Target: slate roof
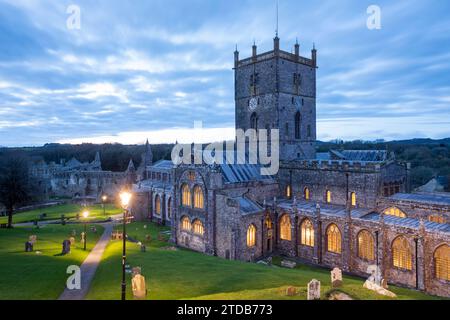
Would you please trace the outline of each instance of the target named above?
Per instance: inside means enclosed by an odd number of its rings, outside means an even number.
[[[264,209],[255,202],[245,197],[238,197],[234,199],[238,201],[240,207],[240,211],[242,215],[260,212],[264,210]]]
[[[174,165],[172,161],[170,160],[160,160],[151,166],[151,168],[162,169],[170,169],[174,168]]]
[[[430,204],[443,205],[450,205],[450,192],[448,195],[441,193],[437,194],[431,193],[399,193],[392,195],[389,199],[400,201],[408,201],[426,203]]]
[[[387,150],[343,150],[341,151],[331,150],[331,152],[343,160],[354,161],[378,162],[383,162],[387,160]]]
[[[384,221],[386,224],[398,226],[405,227],[413,229],[419,229],[420,223],[419,219],[409,218],[404,218],[393,216],[388,215],[384,215]],[[450,224],[442,224],[428,221],[424,221],[425,231],[434,231],[450,233]],[[375,212],[367,215],[362,218],[362,219],[371,221],[375,221],[380,222],[381,214]]]

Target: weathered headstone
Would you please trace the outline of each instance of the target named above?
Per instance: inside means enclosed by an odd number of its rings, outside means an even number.
[[[141,244],[140,248],[141,252],[146,252],[146,246],[143,244]]]
[[[382,295],[394,298],[397,297],[396,294],[388,290],[383,285],[383,281],[387,287],[387,282],[385,279],[381,280],[381,273],[378,266],[372,265],[368,267],[367,272],[371,274],[369,278],[364,283],[363,287],[370,290]]]
[[[75,229],[74,228],[71,232],[71,236],[75,237],[77,233]]]
[[[136,275],[141,274],[142,270],[141,271],[141,267],[133,267],[132,270],[132,276],[134,277]]]
[[[273,258],[271,256],[267,258],[267,262],[269,266],[271,266],[273,262]]]
[[[319,280],[313,279],[308,283],[307,292],[307,300],[320,300],[321,284]]]
[[[332,288],[337,288],[341,286],[342,286],[342,270],[336,267],[331,272],[331,280]]]
[[[281,262],[281,266],[283,267],[292,269],[296,267],[296,263],[292,261],[286,260],[282,260]]]
[[[297,288],[290,286],[288,288],[287,286],[286,292],[286,296],[293,296],[297,295]]]
[[[145,238],[147,242],[148,240],[150,242],[152,239],[151,235],[149,234],[147,234]]]
[[[389,288],[388,283],[386,279],[382,279],[381,284],[381,285],[384,289],[388,289]]]
[[[84,245],[85,240],[86,236],[85,238],[85,234],[83,231],[81,234],[81,243],[83,243]]]
[[[33,252],[33,243],[32,243],[29,241],[28,240],[25,244],[25,252]]]
[[[145,299],[147,295],[147,291],[145,277],[140,274],[136,274],[132,279],[132,287],[133,295],[135,299]]]
[[[75,240],[76,242],[75,237],[70,237],[69,239],[71,246],[75,245]]]
[[[70,240],[64,240],[62,244],[62,254],[64,255],[70,253],[71,247],[71,245]]]

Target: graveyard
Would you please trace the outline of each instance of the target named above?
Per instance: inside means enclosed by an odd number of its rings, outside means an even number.
[[[84,260],[103,232],[103,226],[96,226],[97,232],[93,232],[88,225],[86,251],[84,251],[81,241],[81,234],[84,230],[84,226],[80,224],[72,225],[43,225],[38,228],[32,227],[17,227],[13,229],[0,229],[0,267],[1,271],[0,276],[0,300],[56,300],[65,288],[67,276],[66,270],[69,265],[80,265]],[[70,253],[62,256],[62,242],[72,237],[73,230],[75,243],[70,247]],[[25,252],[25,244],[32,234],[36,237],[32,252]]]
[[[321,299],[326,299],[335,292],[341,292],[355,299],[392,299],[362,287],[366,279],[356,278],[343,275],[342,284],[338,289],[332,289],[331,285],[330,270],[298,264],[294,269],[290,269],[281,267],[282,258],[274,257],[272,266],[236,261],[226,260],[179,248],[175,248],[168,242],[158,240],[160,234],[169,228],[146,223],[132,223],[127,226],[129,235],[133,240],[141,242],[147,247],[143,253],[138,243],[127,242],[127,262],[130,267],[140,267],[146,279],[148,293],[147,298],[152,300],[167,299],[222,299],[229,300],[252,299],[298,299],[303,300],[307,298],[307,285],[313,278],[321,281]],[[112,240],[105,251],[100,265],[91,286],[87,299],[96,300],[120,300],[121,264],[122,241]],[[419,292],[390,285],[389,289],[397,295],[396,299],[438,299]],[[127,299],[134,299],[131,287],[131,272],[127,276]],[[294,291],[290,295],[287,291]],[[150,234],[151,241],[147,240]]]
[[[32,222],[36,220],[41,221],[56,220],[61,219],[62,214],[65,218],[71,220],[75,219],[82,211],[82,207],[77,204],[63,204],[42,209],[38,209],[17,213],[13,215],[13,223],[21,223]],[[99,219],[108,218],[109,216],[121,213],[121,209],[112,204],[105,204],[105,212],[104,212],[101,204],[98,204],[86,207],[90,212],[89,219]],[[7,223],[8,217],[3,215],[0,219],[0,224]]]

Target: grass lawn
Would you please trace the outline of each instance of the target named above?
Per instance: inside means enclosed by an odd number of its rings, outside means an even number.
[[[167,243],[153,240],[147,247],[147,252],[142,253],[136,244],[128,243],[127,248],[128,263],[132,266],[141,266],[143,274],[146,278],[149,294],[148,299],[228,299],[232,300],[245,299],[306,299],[306,285],[313,278],[320,280],[322,284],[322,297],[330,290],[330,271],[307,266],[300,266],[292,270],[275,266],[271,267],[249,263],[221,259],[186,250],[170,251],[163,248]],[[121,269],[121,250],[122,246],[120,241],[112,241],[106,250],[88,295],[87,299],[120,299]],[[357,278],[344,276],[344,284],[341,290],[356,299],[388,299],[372,292],[362,287],[364,280]],[[158,232],[166,229],[147,223],[148,228],[144,229],[144,223],[133,223],[128,226],[129,236],[144,242],[145,234],[151,233],[153,239],[157,239]],[[435,298],[415,291],[390,286],[390,289],[397,294],[399,299],[431,299]],[[292,297],[288,297],[283,294],[287,286],[294,286],[298,288],[299,295]],[[131,284],[131,276],[128,274],[127,291],[127,299],[132,299]]]
[[[81,214],[84,208],[79,205],[75,204],[65,204],[46,208],[22,212],[13,215],[13,223],[31,222],[39,218],[40,214],[46,213],[47,217],[39,221],[47,220],[51,220],[60,219],[62,214],[64,214],[66,218],[74,218],[77,214]],[[94,205],[87,208],[90,213],[90,218],[107,217],[111,215],[119,214],[123,211],[111,204],[106,204],[105,210],[106,216],[103,213],[103,209],[99,203],[98,205]],[[7,223],[8,217],[0,217],[0,223]]]
[[[57,299],[64,289],[67,278],[66,270],[69,265],[80,265],[84,260],[103,232],[103,227],[97,225],[97,233],[90,232],[88,225],[87,251],[83,250],[80,240],[80,234],[84,229],[84,225],[47,225],[39,229],[20,227],[12,229],[0,229],[0,300],[10,300],[15,299],[24,300]],[[56,256],[61,253],[63,240],[67,239],[72,230],[77,230],[75,247],[71,247],[71,253],[65,256]],[[41,254],[31,253],[24,253],[25,243],[30,235],[37,235],[37,241],[34,246],[34,251],[41,251]]]

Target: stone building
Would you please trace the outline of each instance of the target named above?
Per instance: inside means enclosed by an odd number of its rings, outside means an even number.
[[[102,195],[107,195],[113,199],[119,191],[128,184],[129,185],[133,184],[136,180],[136,174],[131,159],[128,169],[124,172],[102,171],[100,155],[97,151],[95,158],[92,162],[81,162],[74,158],[68,161],[61,159],[59,163],[52,162],[48,163],[41,159],[34,161],[30,169],[30,175],[36,179],[41,193],[48,197],[57,197],[70,198],[75,200],[88,199],[91,201],[99,201]]]
[[[258,55],[255,44],[251,57],[239,61],[239,52],[234,53],[236,129],[280,129],[280,169],[276,176],[262,175],[262,165],[226,163],[220,164],[183,164],[175,166],[171,161],[161,161],[146,167],[142,179],[134,187],[135,196],[132,211],[136,217],[171,225],[172,241],[179,246],[228,259],[255,261],[275,254],[289,257],[307,263],[330,268],[339,267],[349,273],[367,277],[371,268],[379,268],[382,277],[390,283],[422,290],[428,293],[450,297],[450,195],[443,193],[410,193],[409,184],[410,165],[396,160],[394,155],[385,151],[349,150],[332,150],[327,153],[316,153],[316,84],[317,50],[313,48],[310,58],[300,56],[300,46],[296,42],[293,54],[280,49],[280,39],[275,37],[273,50]]]

